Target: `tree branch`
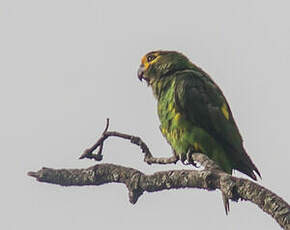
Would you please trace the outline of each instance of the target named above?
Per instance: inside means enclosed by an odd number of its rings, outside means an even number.
[[[136,136],[126,134],[114,131],[108,131],[109,125],[109,119],[107,118],[106,122],[106,126],[102,134],[102,135],[93,146],[85,150],[81,156],[80,155],[79,159],[89,158],[87,159],[93,159],[97,161],[101,161],[103,158],[102,152],[104,143],[107,138],[110,137],[118,137],[124,139],[130,140],[130,142],[140,147],[142,151],[144,154],[144,161],[149,164],[168,164],[175,163],[179,160],[178,159],[175,155],[169,158],[156,158],[152,156],[152,154],[149,149],[145,142],[143,142],[141,138]],[[98,148],[99,148],[97,154],[92,153]]]
[[[184,188],[196,188],[208,190],[220,189],[229,198],[234,201],[243,200],[247,200],[257,205],[265,212],[272,216],[280,225],[283,229],[290,229],[290,206],[281,198],[269,190],[249,180],[235,177],[215,170],[175,170],[159,172],[150,175],[146,175],[138,170],[117,165],[111,164],[98,164],[94,166],[86,169],[57,169],[43,168],[36,172],[29,172],[28,175],[36,178],[38,182],[43,182],[67,186],[100,185],[110,183],[122,183],[127,186],[129,193],[129,199],[132,204],[135,204],[144,191],[149,192],[155,192],[164,190]]]
[[[229,209],[228,199],[235,201],[246,200],[255,204],[275,219],[282,228],[290,230],[290,205],[277,195],[260,185],[250,180],[234,177],[222,171],[215,162],[209,159],[205,154],[194,154],[187,154],[187,164],[196,164],[193,162],[199,162],[204,168],[204,170],[176,170],[157,172],[151,175],[146,175],[138,170],[117,165],[111,164],[98,164],[92,167],[85,169],[57,169],[43,168],[36,172],[29,172],[28,175],[36,178],[38,182],[43,182],[67,186],[100,185],[110,183],[122,183],[127,186],[129,193],[129,199],[132,204],[135,204],[140,196],[145,192],[155,192],[164,190],[184,188],[196,188],[208,190],[214,190],[218,189],[222,192],[225,208],[227,213]],[[90,148],[85,150],[80,159],[88,158],[101,161],[103,157],[102,153],[104,142],[108,137],[113,136],[129,140],[140,147],[145,156],[143,160],[149,164],[153,163],[162,164],[176,163],[179,159],[175,156],[168,158],[157,158],[153,157],[147,145],[138,137],[117,132],[108,131],[109,125],[109,119],[107,119],[106,126],[101,136],[96,143]],[[92,153],[99,147],[97,154]],[[186,161],[182,160],[183,164]]]

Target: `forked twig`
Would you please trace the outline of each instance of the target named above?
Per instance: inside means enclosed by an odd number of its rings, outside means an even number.
[[[109,118],[107,118],[106,121],[106,125],[101,137],[102,138],[99,138],[97,142],[91,147],[85,150],[81,156],[80,155],[79,159],[89,158],[87,159],[93,159],[97,161],[101,161],[103,158],[102,152],[104,144],[104,141],[109,137],[107,133],[108,132],[109,124]],[[93,154],[93,151],[97,149],[99,147],[98,153],[97,154]]]
[[[126,134],[114,131],[108,131],[109,127],[109,118],[107,118],[106,122],[106,126],[102,134],[102,135],[93,146],[85,150],[81,156],[80,155],[79,159],[89,158],[87,159],[93,159],[97,161],[102,161],[103,157],[102,153],[105,140],[109,137],[113,136],[115,137],[119,137],[125,139],[130,140],[130,142],[140,147],[142,151],[145,155],[144,157],[144,161],[149,164],[154,164],[152,163],[161,164],[165,164],[176,163],[178,160],[176,156],[175,155],[169,158],[157,158],[153,157],[147,145],[143,142],[141,138],[136,136]],[[98,148],[99,148],[97,154],[92,153]]]

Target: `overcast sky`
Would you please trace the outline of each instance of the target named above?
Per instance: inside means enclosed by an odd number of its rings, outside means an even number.
[[[245,147],[262,174],[263,180],[259,182],[290,202],[289,166],[290,158],[289,124],[290,44],[290,26],[289,1],[246,0],[240,1],[221,0],[217,1],[196,0],[192,1],[156,1],[49,0],[2,0],[0,4],[0,76],[1,80],[0,89],[0,131],[2,155],[1,166],[1,222],[0,229],[71,229],[230,229],[279,229],[278,223],[254,205],[247,202],[231,203],[230,216],[225,216],[219,191],[210,192],[193,189],[175,190],[149,194],[145,193],[134,206],[129,203],[125,185],[113,184],[96,187],[64,187],[37,182],[25,174],[29,171],[37,170],[44,166],[55,168],[87,168],[96,162],[77,159],[83,150],[93,144],[104,128],[106,118],[111,117],[111,129],[143,137],[156,156],[171,156],[170,148],[160,133],[155,100],[152,95],[151,89],[137,79],[136,72],[142,56],[149,51],[157,49],[177,50],[183,52],[196,64],[209,73],[222,89],[230,104],[235,118],[244,139]],[[180,164],[176,166],[149,166],[144,163],[142,154],[138,148],[123,140],[111,139],[105,145],[103,161],[136,168],[148,174],[162,170],[186,167]]]

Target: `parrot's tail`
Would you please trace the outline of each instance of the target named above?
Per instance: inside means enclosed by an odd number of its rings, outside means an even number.
[[[235,161],[236,165],[235,169],[236,169],[252,178],[252,179],[256,181],[257,179],[255,172],[261,179],[261,174],[248,155],[244,149],[243,152],[241,154],[237,154],[239,155],[239,159]],[[227,216],[230,210],[229,204],[229,200],[226,194],[222,193],[222,198],[225,210]]]
[[[236,164],[236,169],[247,175],[253,179],[253,180],[257,180],[255,173],[261,178],[261,175],[259,171],[252,161],[244,149],[244,152],[241,154],[242,156]]]

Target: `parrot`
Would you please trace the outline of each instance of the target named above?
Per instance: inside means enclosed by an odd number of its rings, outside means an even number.
[[[179,52],[175,51],[157,50],[148,53],[142,57],[137,73],[139,80],[145,80],[152,89],[154,97],[157,99],[157,110],[160,122],[160,129],[173,151],[173,161],[169,163],[176,163],[179,159],[183,164],[188,158],[188,154],[200,153],[204,154],[214,161],[225,173],[232,174],[233,170],[237,170],[245,174],[254,180],[257,180],[256,174],[261,177],[260,172],[250,158],[243,145],[243,141],[236,123],[228,103],[223,93],[219,87],[208,74],[199,67],[191,62],[186,56]]]

